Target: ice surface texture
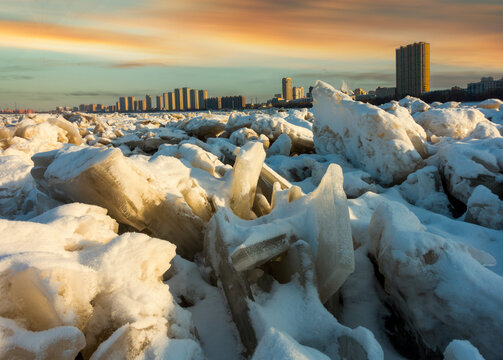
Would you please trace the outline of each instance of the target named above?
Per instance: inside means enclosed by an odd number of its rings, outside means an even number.
[[[356,102],[324,82],[318,81],[313,90],[315,119],[313,128],[316,151],[321,154],[336,153],[345,156],[355,167],[359,167],[368,172],[384,185],[389,185],[401,182],[412,172],[425,165],[422,158],[425,154],[425,147],[426,135],[423,129],[415,123],[410,114],[398,117],[372,105]]]
[[[503,335],[503,316],[498,310],[503,306],[503,279],[484,266],[496,263],[491,255],[453,241],[447,238],[427,232],[417,217],[403,206],[395,202],[395,205],[383,204],[378,207],[373,216],[369,228],[371,242],[370,253],[375,257],[380,273],[384,276],[385,288],[406,321],[430,349],[442,351],[454,339],[467,339],[478,348],[487,359],[498,359],[503,351],[503,343],[500,341]]]
[[[119,149],[77,148],[67,150],[38,154],[33,157],[35,164],[32,174],[37,181],[41,190],[57,199],[65,202],[72,201],[83,202],[98,205],[108,209],[111,215],[121,223],[127,224],[140,231],[147,229],[157,237],[168,239],[177,245],[179,251],[189,257],[202,249],[202,231],[203,221],[195,213],[201,213],[197,207],[209,206],[203,192],[201,201],[186,200],[176,187],[171,193],[166,193],[155,184],[155,179],[149,177],[129,159],[123,156]],[[194,212],[189,204],[195,207]],[[192,190],[197,191],[197,186]]]
[[[0,245],[0,322],[1,358],[72,359],[81,351],[85,359],[134,358],[167,351],[174,348],[181,354],[194,354],[193,358],[202,358],[200,347],[196,341],[189,315],[174,302],[168,287],[161,282],[162,274],[170,267],[169,263],[175,255],[175,245],[143,234],[127,233],[117,236],[117,223],[106,214],[106,210],[96,206],[74,203],[54,209],[28,222],[1,220],[0,227],[4,237]]]

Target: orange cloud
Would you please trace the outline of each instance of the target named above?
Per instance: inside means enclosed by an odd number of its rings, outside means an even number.
[[[255,46],[265,49],[275,48],[278,53],[287,50],[293,51],[288,55],[312,57],[331,57],[337,59],[346,59],[366,57],[370,60],[375,59],[394,58],[394,47],[416,41],[429,41],[432,45],[432,57],[441,63],[502,68],[503,48],[503,27],[500,22],[503,11],[503,4],[489,4],[454,2],[429,0],[407,4],[400,0],[374,1],[353,1],[342,4],[331,1],[290,2],[286,1],[242,1],[234,3],[228,0],[210,1],[216,10],[209,13],[204,5],[210,2],[199,0],[198,4],[188,11],[161,12],[156,15],[170,18],[172,23],[237,44]]]
[[[204,61],[208,64],[234,64],[239,61],[244,65],[260,62],[275,65],[287,66],[289,59],[366,60],[370,63],[376,60],[394,61],[394,48],[416,41],[426,41],[432,43],[432,62],[456,66],[484,67],[498,70],[502,68],[501,59],[503,55],[503,28],[499,20],[503,11],[503,4],[446,0],[442,1],[426,0],[421,2],[405,3],[400,0],[338,2],[330,0],[297,1],[293,0],[240,0],[194,0],[189,2],[152,0],[145,7],[127,10],[111,20],[116,26],[131,26],[140,30],[163,34],[187,46],[186,52],[206,50]],[[278,62],[282,58],[287,60]]]
[[[255,64],[285,67],[301,58],[306,65],[311,60],[365,60],[371,63],[377,60],[394,61],[394,48],[416,41],[430,41],[432,49],[432,62],[447,65],[501,70],[503,54],[503,27],[501,23],[503,4],[449,0],[427,0],[412,2],[400,0],[357,0],[344,2],[329,0],[190,0],[149,0],[131,8],[119,9],[114,13],[86,15],[90,28],[79,28],[56,25],[0,21],[0,44],[22,44],[19,46],[50,46],[70,51],[81,46],[87,49],[99,48],[103,52],[125,52],[138,55],[141,60],[134,59],[127,62],[133,64],[170,64],[226,66]]]
[[[16,21],[0,20],[0,45],[22,48],[29,48],[65,52],[80,53],[101,54],[114,56],[126,53],[133,54],[155,54],[166,55],[177,50],[166,46],[160,47],[155,46],[155,40],[150,37],[117,32],[105,31],[99,28],[87,27],[79,27],[37,22],[25,21]]]

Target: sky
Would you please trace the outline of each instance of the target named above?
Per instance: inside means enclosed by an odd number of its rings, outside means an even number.
[[[150,94],[154,96],[178,87],[207,89],[210,96],[245,95],[247,102],[264,101],[281,92],[281,79],[286,76],[292,77],[294,86],[311,86],[318,78],[339,87],[344,79],[351,89],[359,87],[369,90],[382,86],[395,86],[395,48],[422,40],[431,44],[431,90],[462,86],[478,80],[483,76],[503,77],[503,0],[380,0],[141,0],[0,0],[0,108],[14,107],[47,110],[59,106],[95,103],[112,104],[121,96]]]

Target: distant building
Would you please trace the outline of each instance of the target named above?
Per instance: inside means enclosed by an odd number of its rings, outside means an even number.
[[[136,110],[135,105],[135,97],[133,96],[129,96],[128,99],[128,105],[125,111],[129,111],[131,112]]]
[[[199,110],[199,90],[193,89],[191,90],[190,91],[190,99],[191,109],[194,110]]]
[[[293,99],[301,99],[305,97],[304,92],[304,87],[293,87]]]
[[[241,95],[237,96],[233,96],[223,97],[221,99],[221,105],[222,109],[241,109],[245,108],[246,104],[245,97]]]
[[[79,111],[84,112],[86,112],[87,108],[87,105],[85,104],[80,104],[79,107]]]
[[[206,101],[206,105],[207,109],[216,110],[220,110],[222,107],[221,98],[219,97],[215,97],[211,98],[207,98]]]
[[[0,113],[5,114],[32,114],[36,111],[29,109],[2,109],[0,112]]]
[[[162,100],[161,96],[156,96],[156,110],[158,111],[162,111],[163,107],[162,104]]]
[[[207,109],[206,102],[207,97],[208,99],[208,91],[206,90],[199,90],[199,109],[203,110],[206,109]]]
[[[104,111],[105,109],[104,105],[102,104],[97,104],[96,109],[98,111]]]
[[[480,82],[472,83],[467,84],[467,93],[470,95],[482,95],[490,92],[495,90],[499,90],[503,89],[503,78],[495,81],[493,77],[482,77]]]
[[[363,95],[367,95],[367,93],[364,89],[360,88],[358,88],[354,90],[354,95],[359,96]]]
[[[146,99],[144,100],[138,100],[138,102],[137,111],[147,111],[147,103]]]
[[[168,92],[168,102],[169,103],[165,104],[166,110],[172,111],[176,110],[176,105],[175,92]]]
[[[168,111],[171,110],[169,106],[169,94],[174,94],[172,93],[163,93],[162,97],[163,99],[163,105],[162,110]]]
[[[419,96],[424,92],[430,91],[430,43],[420,42],[404,46],[402,46],[396,50],[396,94],[398,97],[402,97],[406,95]]]
[[[267,106],[278,106],[280,103],[285,102],[285,101],[282,96],[282,94],[274,94],[273,98],[271,99],[266,102]]]
[[[128,102],[126,101],[126,97],[120,97],[119,99],[118,106],[118,110],[121,112],[127,112],[128,110]]]
[[[309,89],[308,94],[307,92],[306,97],[311,98],[312,98],[312,91],[314,87],[312,86],[310,86]]]
[[[161,110],[169,111],[169,104],[168,93],[163,93],[162,97],[162,101],[163,105],[162,104]]]
[[[288,77],[282,79],[282,90],[283,98],[288,101],[293,99],[293,92],[292,83],[292,79]]]
[[[176,90],[175,88],[175,108],[174,110],[180,111],[184,110],[183,93],[182,89],[177,88]]]
[[[184,110],[188,110],[192,109],[190,99],[190,88],[186,87],[185,86],[182,90],[183,96],[183,108]]]
[[[375,90],[375,94],[376,98],[394,98],[396,94],[396,88],[394,87],[379,87]]]
[[[146,109],[147,111],[151,111],[152,109],[152,99],[151,95],[148,95],[147,93],[146,98]]]
[[[88,105],[87,106],[87,112],[96,112],[96,104],[90,104]]]

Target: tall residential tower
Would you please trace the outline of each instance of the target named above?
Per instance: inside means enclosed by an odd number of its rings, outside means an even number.
[[[200,109],[199,102],[199,90],[195,89],[191,89],[190,92],[190,99],[191,109],[194,110],[198,110]]]
[[[284,100],[293,100],[293,94],[292,79],[288,77],[282,79],[282,93]]]
[[[206,100],[208,97],[208,91],[206,90],[200,90],[199,93],[199,109],[206,109]]]
[[[192,109],[190,95],[190,88],[186,87],[185,86],[182,90],[183,98],[183,110],[187,111]]]
[[[406,95],[419,96],[424,92],[430,91],[430,43],[420,42],[418,43],[410,44],[406,46],[402,46],[396,50],[396,93],[398,97],[402,97]]]
[[[184,99],[182,89],[178,88],[177,87],[174,91],[175,95],[175,110],[178,111],[183,111],[184,109]]]
[[[146,107],[147,111],[151,111],[153,109],[152,106],[152,99],[151,95],[147,94],[146,97]]]
[[[129,96],[128,99],[128,103],[126,111],[127,111],[131,112],[136,111],[135,104],[135,97],[133,96]]]
[[[118,107],[118,111],[121,112],[127,112],[128,110],[128,103],[126,97],[121,97],[119,98]]]

